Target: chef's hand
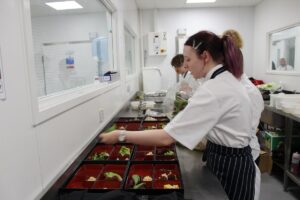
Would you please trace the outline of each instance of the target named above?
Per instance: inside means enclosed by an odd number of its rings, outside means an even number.
[[[99,139],[101,143],[110,144],[114,144],[118,142],[118,138],[120,130],[116,130],[112,131],[108,133],[102,133],[99,135]]]

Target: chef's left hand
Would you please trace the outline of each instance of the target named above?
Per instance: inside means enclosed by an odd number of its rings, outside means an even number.
[[[99,135],[99,139],[101,143],[110,144],[114,144],[118,142],[119,131],[121,130],[114,130],[116,131],[112,131],[108,133],[102,133]]]

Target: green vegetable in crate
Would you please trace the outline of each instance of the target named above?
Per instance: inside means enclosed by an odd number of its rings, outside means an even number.
[[[130,153],[130,148],[129,148],[125,146],[121,146],[120,151],[119,149],[119,154],[123,157],[127,155],[130,156],[131,152]]]
[[[145,188],[145,184],[146,183],[142,182],[138,184],[133,187],[133,189],[144,189]]]
[[[133,174],[129,183],[129,186],[134,189],[144,189],[145,187],[145,183],[143,182],[142,181],[140,176],[136,174]]]
[[[92,160],[107,160],[109,156],[110,155],[106,152],[102,152],[100,153],[96,153],[92,156]]]
[[[132,178],[134,185],[136,185],[140,183],[141,179],[139,175],[134,174],[133,176],[132,174]]]
[[[113,172],[105,172],[104,175],[106,179],[111,180],[118,180],[120,183],[122,181],[122,177],[118,174]]]
[[[117,130],[117,126],[118,125],[114,124],[110,127],[108,128],[103,132],[110,132],[116,130]]]
[[[166,151],[163,155],[166,156],[173,156],[174,154],[175,153],[171,150]]]
[[[280,84],[273,82],[269,82],[271,83],[268,83],[256,86],[259,88],[259,89],[271,91],[281,90],[282,86]]]

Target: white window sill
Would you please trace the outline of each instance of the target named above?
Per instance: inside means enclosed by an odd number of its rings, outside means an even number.
[[[266,72],[267,74],[282,75],[295,76],[299,76],[300,74],[300,72],[298,71],[280,71],[272,70],[272,71],[270,70]]]
[[[34,124],[35,126],[44,122],[82,103],[102,94],[116,87],[120,86],[120,80],[112,83],[105,83],[93,84],[57,93],[43,97],[38,98],[38,111],[34,117]]]

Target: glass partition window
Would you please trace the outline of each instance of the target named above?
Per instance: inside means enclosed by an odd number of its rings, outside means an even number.
[[[295,26],[287,28],[283,30],[277,31],[270,33],[269,37],[270,41],[269,46],[270,44],[269,57],[269,68],[271,71],[282,72],[290,72],[295,73],[295,72],[299,73],[300,71],[300,26],[298,25],[299,26]]]
[[[104,6],[100,0],[76,0],[82,7],[81,9],[63,10],[56,10],[46,5],[44,0],[30,0],[31,6],[31,15],[32,33],[34,52],[34,61],[36,74],[38,94],[39,97],[76,88],[94,83],[102,75],[113,68],[112,49],[112,13]]]
[[[135,73],[135,38],[133,34],[125,27],[124,34],[125,32],[125,57],[126,67],[127,75],[130,75]]]

